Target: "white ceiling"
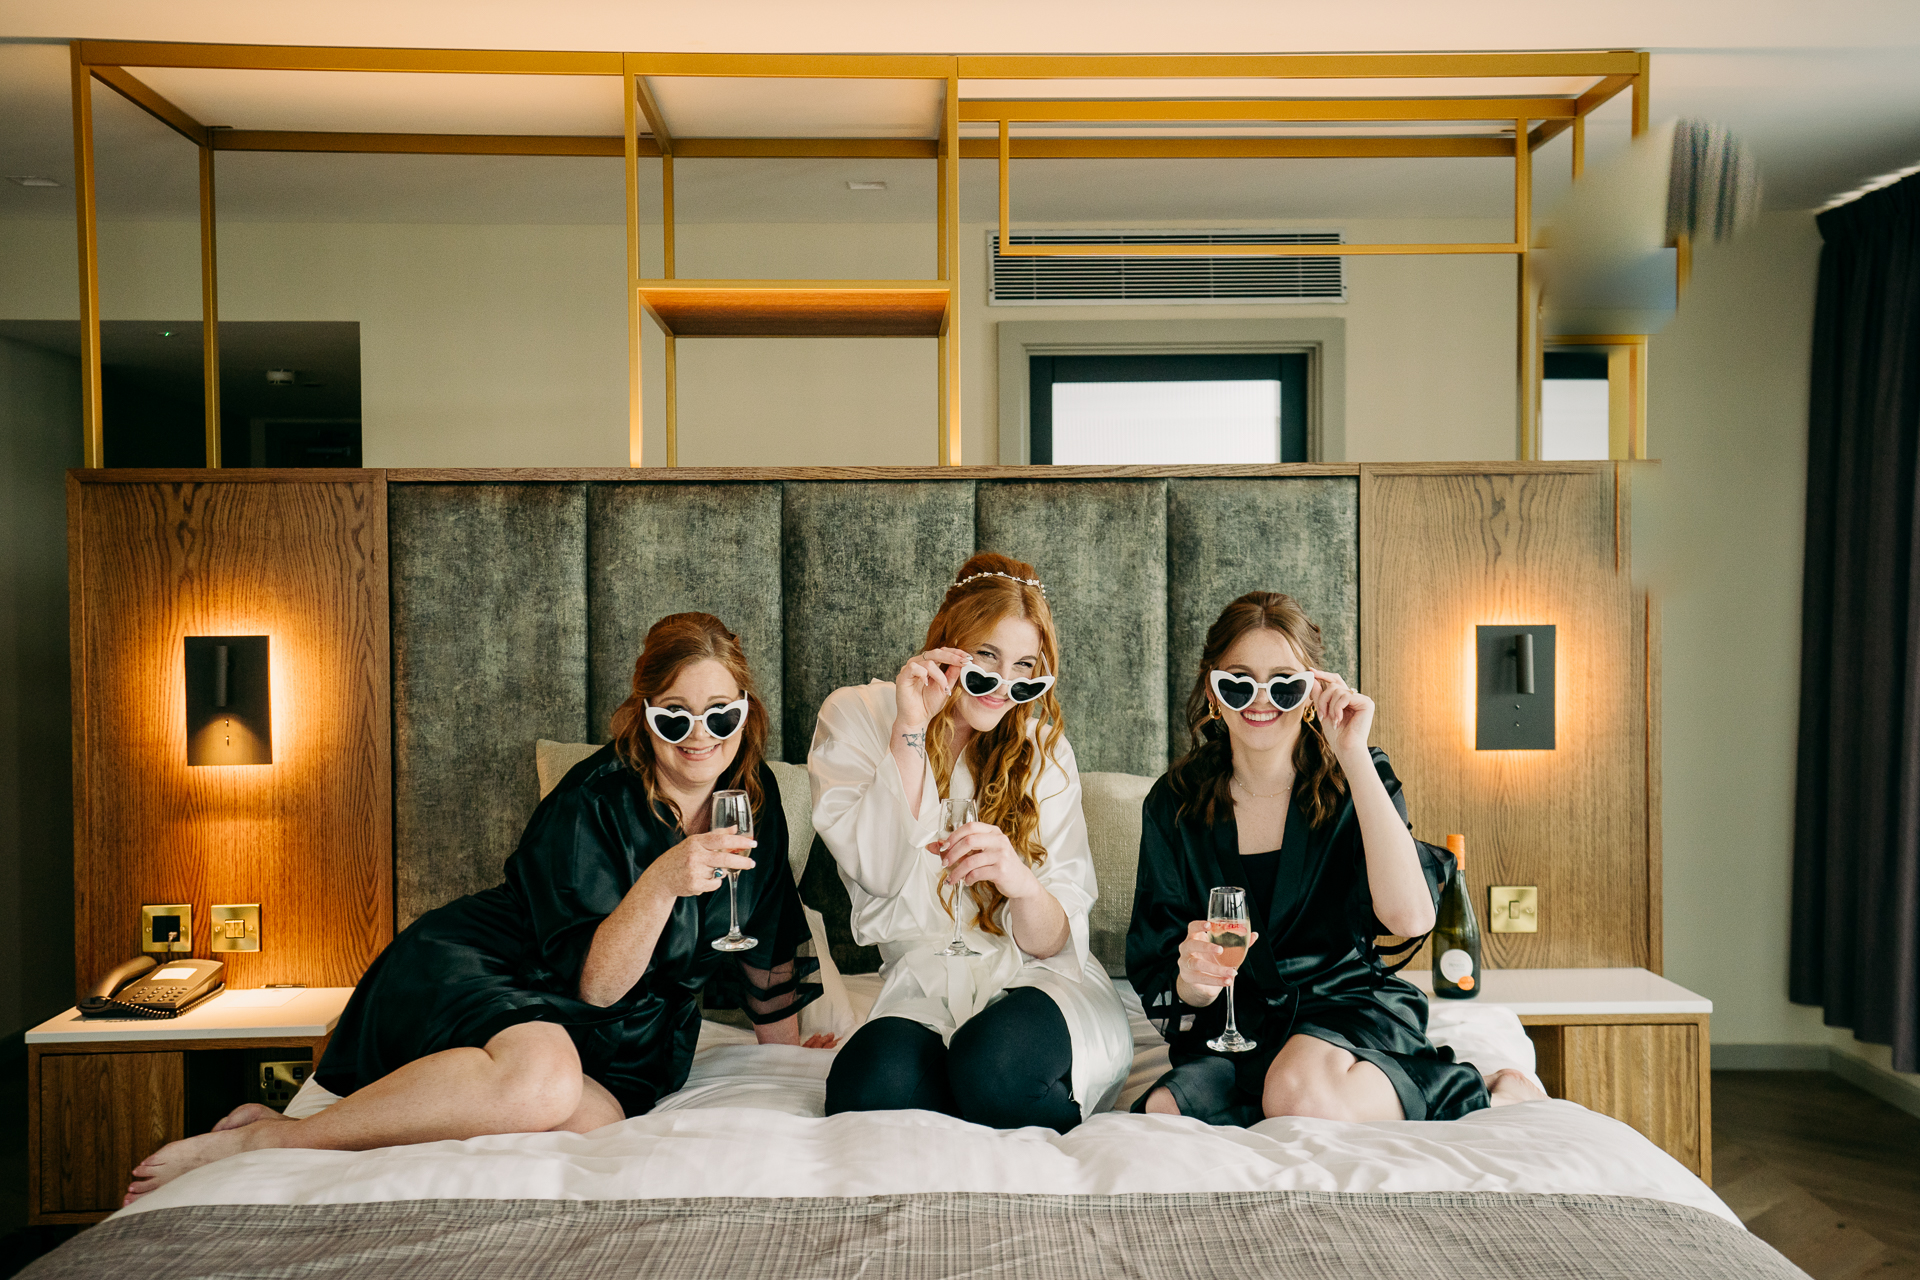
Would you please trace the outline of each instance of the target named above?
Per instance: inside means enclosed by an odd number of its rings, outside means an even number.
[[[1920,161],[1920,5],[1910,0],[1613,0],[1583,5],[1363,0],[1337,5],[1278,5],[1269,0],[1193,0],[1173,12],[1160,0],[953,0],[902,5],[895,0],[725,0],[721,5],[634,5],[628,0],[552,0],[538,7],[510,0],[339,0],[293,7],[226,0],[0,0],[0,39],[96,38],[447,47],[697,51],[1049,53],[1614,48],[1653,49],[1653,114],[1716,120],[1743,136],[1761,158],[1771,208],[1811,208],[1875,175]],[[1505,162],[1324,161],[1019,162],[1015,217],[1042,222],[1287,217],[1497,217],[1505,210]],[[618,220],[617,166],[582,159],[221,155],[223,217],[596,222]],[[931,165],[836,162],[730,162],[732,174],[703,179],[681,162],[681,210],[690,219],[881,221],[913,217],[931,198]],[[618,130],[618,94],[600,77],[381,77],[377,94],[359,97],[365,128],[448,129],[497,109],[503,132],[612,133]],[[0,44],[0,174],[41,173],[71,182],[65,48]],[[145,77],[211,122],[279,128],[338,128],[343,74],[147,72]],[[109,93],[100,93],[103,214],[191,217],[191,149],[178,158],[140,132],[151,123]],[[924,82],[804,88],[805,109],[785,133],[924,135],[936,99]],[[723,80],[663,81],[663,110],[718,136],[765,132],[765,113]],[[0,217],[68,216],[72,194],[0,184]],[[969,163],[962,185],[967,217],[992,216],[992,167]],[[1049,96],[1056,84],[967,82],[966,95]],[[1620,111],[1595,121],[1590,145],[1596,157],[1625,137]],[[847,193],[846,179],[879,175],[891,171],[889,193]],[[778,84],[756,86],[760,107],[796,99]],[[1243,81],[1193,90],[1239,96],[1268,91]],[[1136,91],[1123,82],[1079,87],[1118,95]],[[1542,153],[1543,173],[1565,162]]]

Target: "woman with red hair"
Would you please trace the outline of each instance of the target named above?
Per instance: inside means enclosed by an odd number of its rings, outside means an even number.
[[[611,719],[613,741],[576,766],[537,807],[498,886],[425,913],[397,937],[362,977],[315,1072],[318,1084],[343,1097],[310,1117],[292,1120],[255,1103],[242,1106],[206,1134],[169,1144],[136,1167],[127,1202],[203,1163],[266,1146],[356,1150],[501,1133],[592,1130],[644,1112],[685,1081],[697,1040],[701,991],[712,980],[733,987],[763,1043],[798,1044],[798,1012],[820,989],[800,982],[816,962],[795,957],[808,931],[789,868],[786,827],[775,779],[762,760],[769,722],[738,639],[712,614],[688,613],[665,617],[650,630],[636,664],[631,695]],[[746,791],[755,814],[754,837],[709,828],[711,796],[723,788]],[[714,893],[734,871],[742,931],[759,941],[751,949],[724,953],[711,944],[729,930],[729,895]]]
[[[1053,687],[1061,668],[1051,612],[1033,566],[985,552],[963,565],[928,630],[924,651],[904,664],[894,681],[839,689],[824,703],[809,756],[815,823],[850,893],[854,938],[881,950],[883,984],[868,1021],[839,1052],[826,1084],[828,1112],[925,1108],[999,1128],[1041,1125],[1064,1132],[1112,1101],[1130,1069],[1133,1042],[1118,993],[1089,949],[1088,912],[1097,895],[1076,766]],[[936,825],[942,797],[975,799],[979,818],[941,839]],[[946,945],[958,934],[968,946],[963,955]]]

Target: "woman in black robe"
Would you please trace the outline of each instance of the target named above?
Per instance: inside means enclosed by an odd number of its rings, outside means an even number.
[[[1187,712],[1194,748],[1158,780],[1146,800],[1126,968],[1147,1012],[1169,1042],[1173,1067],[1135,1106],[1136,1111],[1186,1114],[1214,1124],[1248,1125],[1281,1114],[1355,1120],[1449,1119],[1486,1106],[1545,1097],[1521,1072],[1500,1072],[1489,1089],[1477,1071],[1426,1039],[1426,996],[1399,977],[1375,940],[1385,933],[1417,939],[1431,929],[1451,856],[1411,839],[1401,787],[1383,752],[1367,746],[1374,705],[1335,675],[1314,669],[1323,660],[1319,630],[1287,595],[1255,591],[1231,603],[1209,631]],[[1253,934],[1237,976],[1207,932],[1208,893],[1215,886],[1244,886]],[[1235,1022],[1256,1048],[1227,1054],[1207,1046],[1224,1031],[1227,1002],[1217,998],[1228,979],[1235,979]]]
[[[318,1083],[343,1097],[312,1117],[292,1121],[255,1103],[238,1108],[210,1133],[164,1146],[135,1169],[128,1202],[200,1164],[267,1145],[353,1150],[496,1133],[591,1130],[643,1112],[684,1083],[697,1042],[702,989],[712,980],[731,988],[764,1043],[798,1043],[798,1012],[820,989],[801,981],[817,964],[795,954],[809,933],[788,865],[786,825],[775,779],[762,760],[769,722],[737,638],[710,614],[678,614],[652,627],[636,665],[632,695],[612,718],[614,741],[575,767],[538,806],[505,870],[505,883],[422,915],[378,957],[357,986],[316,1071]],[[729,787],[747,791],[756,815],[754,838],[708,828],[711,795]],[[736,870],[741,928],[758,946],[729,954],[711,945],[730,925],[725,873]]]

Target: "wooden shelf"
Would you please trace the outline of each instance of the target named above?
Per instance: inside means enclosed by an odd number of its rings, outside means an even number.
[[[952,293],[948,282],[932,280],[643,280],[637,286],[642,307],[666,332],[681,337],[939,337]]]

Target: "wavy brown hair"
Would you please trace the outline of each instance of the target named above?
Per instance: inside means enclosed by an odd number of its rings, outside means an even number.
[[[1210,826],[1234,815],[1230,786],[1233,770],[1231,745],[1225,724],[1213,716],[1208,694],[1209,674],[1229,648],[1244,635],[1255,630],[1270,630],[1285,636],[1309,668],[1321,667],[1324,649],[1320,630],[1291,597],[1280,593],[1259,591],[1245,594],[1228,604],[1208,631],[1196,677],[1185,708],[1191,747],[1169,770],[1169,782],[1179,804],[1179,815]],[[1296,772],[1292,796],[1312,828],[1323,825],[1338,813],[1349,784],[1315,720],[1304,722],[1292,756]]]
[[[1038,869],[1048,856],[1038,838],[1039,803],[1032,791],[1064,735],[1064,717],[1053,688],[1039,699],[1012,706],[991,731],[971,737],[963,754],[974,783],[980,821],[999,827],[1027,866]],[[980,552],[971,557],[959,570],[927,632],[924,650],[948,646],[972,651],[1004,617],[1020,617],[1032,623],[1040,634],[1042,674],[1059,675],[1058,641],[1048,604],[1042,590],[1012,578],[1038,580],[1033,566],[996,553]],[[943,797],[947,795],[955,763],[950,746],[954,702],[951,698],[929,721],[925,746]],[[1004,932],[994,916],[1007,897],[990,881],[967,886],[979,911],[978,928],[994,936]],[[1028,735],[1029,721],[1037,714],[1042,718],[1037,734]],[[1011,575],[986,577],[960,585],[963,580],[978,574]]]
[[[660,619],[648,632],[635,665],[631,694],[612,715],[611,728],[615,748],[622,761],[639,776],[646,798],[657,813],[684,827],[685,817],[659,790],[655,752],[642,704],[655,699],[672,686],[687,666],[705,660],[718,662],[729,671],[750,700],[733,765],[715,784],[715,789],[737,788],[746,791],[756,816],[765,800],[759,774],[769,730],[769,717],[755,685],[739,639],[719,618],[707,613],[679,613]]]

